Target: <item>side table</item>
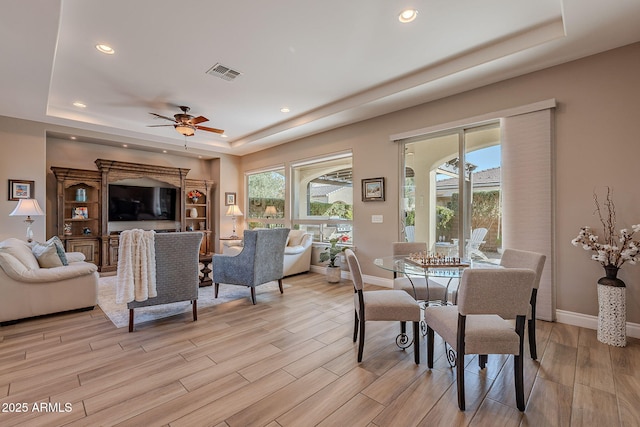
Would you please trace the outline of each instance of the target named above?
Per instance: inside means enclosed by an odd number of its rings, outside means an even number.
[[[203,264],[203,268],[200,271],[204,274],[200,279],[199,287],[212,286],[212,278],[208,275],[213,271],[209,267],[212,261],[213,253],[208,253],[204,254],[199,254],[199,262]]]

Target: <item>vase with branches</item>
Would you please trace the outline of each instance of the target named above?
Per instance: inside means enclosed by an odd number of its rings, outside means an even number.
[[[585,250],[593,252],[592,259],[600,263],[605,269],[605,277],[600,278],[597,283],[599,312],[598,319],[597,339],[606,344],[622,347],[626,346],[626,287],[624,282],[616,277],[619,270],[624,263],[635,264],[640,257],[640,242],[634,239],[634,234],[640,232],[640,224],[632,225],[630,231],[625,228],[617,230],[616,225],[616,212],[611,189],[607,187],[606,197],[602,205],[594,191],[595,211],[603,227],[602,238],[594,233],[592,229],[588,226],[581,227],[578,236],[571,241],[574,246],[581,246]]]
[[[603,234],[602,239],[588,226],[581,227],[578,236],[571,241],[574,246],[581,246],[585,250],[594,252],[591,258],[598,262],[604,267],[607,279],[616,279],[618,271],[624,263],[635,264],[640,258],[640,242],[634,239],[635,233],[640,232],[640,224],[632,225],[630,231],[625,228],[616,230],[616,213],[611,190],[608,186],[605,201],[601,204],[594,192],[595,211],[603,227]],[[616,285],[611,281],[605,284],[620,286],[620,282]]]

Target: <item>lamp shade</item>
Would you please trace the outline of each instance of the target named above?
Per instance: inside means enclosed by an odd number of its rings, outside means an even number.
[[[276,206],[267,206],[265,210],[265,215],[268,216],[273,216],[277,215],[277,211],[275,207]]]
[[[226,213],[226,216],[242,216],[243,214],[242,212],[237,205],[230,205]]]
[[[196,128],[193,126],[188,124],[183,123],[174,125],[175,129],[181,134],[185,136],[190,136],[194,135]]]
[[[10,216],[43,216],[44,214],[39,205],[36,199],[20,199],[16,207],[10,214]]]

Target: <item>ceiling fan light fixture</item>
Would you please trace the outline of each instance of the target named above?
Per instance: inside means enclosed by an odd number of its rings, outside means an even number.
[[[188,124],[184,123],[180,123],[182,124],[178,124],[174,125],[175,129],[181,134],[185,136],[191,136],[195,134],[195,130],[196,130],[195,126]]]

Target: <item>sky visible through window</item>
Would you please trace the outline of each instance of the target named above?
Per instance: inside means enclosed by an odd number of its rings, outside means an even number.
[[[476,172],[493,168],[500,166],[500,161],[501,155],[500,144],[467,153],[466,158],[467,163],[477,165]]]

